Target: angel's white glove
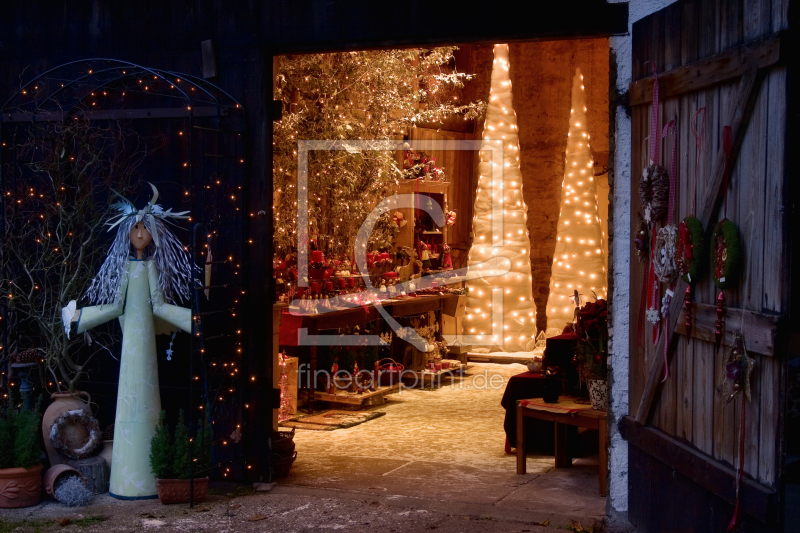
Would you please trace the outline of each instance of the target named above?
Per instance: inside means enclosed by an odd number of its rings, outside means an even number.
[[[76,312],[76,300],[71,300],[66,306],[62,308],[62,320],[65,332],[69,340],[71,324],[73,318]]]

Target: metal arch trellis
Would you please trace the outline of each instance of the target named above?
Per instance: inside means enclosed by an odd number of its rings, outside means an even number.
[[[214,421],[215,442],[226,447],[216,446],[213,464],[229,473],[226,463],[233,464],[241,474],[244,469],[240,447],[237,452],[228,442],[237,443],[241,439],[242,379],[240,372],[242,327],[238,311],[243,305],[241,293],[243,245],[242,239],[244,178],[243,139],[245,131],[242,105],[228,93],[210,82],[189,74],[148,67],[116,59],[93,58],[64,63],[26,81],[0,108],[0,142],[10,130],[12,141],[20,131],[35,136],[37,125],[81,119],[91,121],[162,119],[182,120],[188,124],[186,140],[188,157],[181,170],[188,181],[192,216],[190,252],[196,264],[206,263],[208,249],[214,242],[216,259],[206,266],[217,272],[220,279],[210,285],[198,279],[193,304],[195,332],[191,337],[189,364],[189,403],[205,414],[204,404],[213,408],[204,416],[211,417],[221,403],[220,386],[211,391],[205,359],[231,379],[220,380],[233,402],[239,404]],[[13,145],[2,142],[0,155],[0,207],[5,214],[8,179],[15,179],[17,161],[12,157]],[[205,395],[200,405],[196,405],[194,386],[201,378]],[[217,296],[216,301],[203,302],[201,297],[206,289]],[[0,235],[6,236],[5,215],[0,220]],[[8,332],[4,323],[2,345],[8,346]],[[190,409],[189,423],[193,427],[196,410]],[[200,372],[195,369],[195,358],[200,360]],[[205,355],[209,344],[214,355]],[[196,240],[199,231],[205,238]]]

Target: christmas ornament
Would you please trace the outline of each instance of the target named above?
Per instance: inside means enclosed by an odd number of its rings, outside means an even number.
[[[407,221],[404,219],[404,215],[402,212],[398,211],[393,214],[393,222],[400,228],[401,228],[407,225]]]
[[[717,317],[715,334],[717,346],[719,345],[724,335],[724,290],[734,285],[738,280],[740,254],[739,235],[738,229],[734,223],[727,219],[727,198],[729,174],[728,162],[731,142],[731,126],[725,126],[723,130],[723,148],[725,152],[724,189],[724,207],[723,220],[714,226],[711,244],[711,260],[712,274],[715,284],[720,291],[717,298]]]
[[[726,405],[742,392],[741,416],[739,432],[739,440],[736,485],[736,496],[734,513],[726,531],[733,531],[738,523],[740,511],[741,495],[741,488],[744,466],[746,424],[746,402],[751,400],[750,380],[756,361],[748,356],[741,331],[737,331],[733,342],[728,351],[723,372],[723,377],[719,389]]]
[[[687,284],[684,299],[685,323],[687,340],[691,340],[693,304],[693,283],[697,280],[705,255],[705,237],[702,222],[693,215],[687,215],[680,224],[678,230],[678,238],[676,248],[676,264],[679,273]],[[699,164],[702,151],[702,141],[705,119],[705,108],[700,108],[695,114],[691,125],[696,145],[696,159],[693,204],[692,212],[696,212],[697,185],[699,178]],[[697,128],[697,117],[701,112],[704,117],[698,134]]]
[[[669,198],[669,176],[665,169],[660,165],[653,163],[647,167],[643,171],[640,183],[640,199],[644,214],[645,221],[649,223],[654,223],[663,220],[667,214]]]
[[[659,117],[658,108],[659,94],[658,79],[655,66],[653,63],[654,80],[653,85],[653,99],[651,111],[650,150],[650,163],[643,171],[640,181],[639,193],[645,221],[650,224],[663,220],[667,214],[670,188],[670,180],[666,170],[659,163]]]
[[[671,285],[677,280],[678,272],[675,259],[676,253],[676,243],[678,231],[674,223],[675,191],[677,180],[677,133],[675,120],[671,120],[665,127],[662,137],[666,138],[669,132],[673,132],[673,140],[670,161],[669,188],[669,197],[667,215],[667,225],[659,230],[657,234],[653,266],[656,276],[660,281]]]

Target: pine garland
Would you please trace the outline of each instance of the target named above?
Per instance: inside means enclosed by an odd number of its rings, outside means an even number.
[[[688,230],[689,238],[689,242],[684,242],[682,237],[683,233],[682,228],[679,234],[678,248],[677,257],[678,267],[682,275],[682,279],[688,283],[696,282],[702,269],[706,255],[705,244],[705,235],[702,223],[696,216],[686,216],[681,224]],[[687,257],[686,247],[690,247],[691,259]]]
[[[733,222],[726,218],[720,222],[715,226],[712,238],[711,256],[712,274],[714,278],[714,282],[718,289],[723,290],[736,284],[738,277],[740,266],[740,246],[738,228]],[[725,249],[724,254],[720,259],[723,268],[718,269],[717,264],[717,256],[723,246]]]

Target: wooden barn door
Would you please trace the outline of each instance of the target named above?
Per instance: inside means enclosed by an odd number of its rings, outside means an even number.
[[[668,329],[655,344],[651,325],[640,318],[647,264],[638,262],[633,249],[630,270],[630,415],[624,421],[624,436],[629,442],[629,519],[641,531],[724,531],[734,512],[742,407],[741,397],[726,405],[718,389],[733,332],[742,329],[748,353],[755,358],[751,400],[744,409],[744,479],[741,495],[741,531],[782,531],[782,421],[789,304],[790,246],[787,230],[787,69],[785,65],[788,0],[681,0],[633,25],[633,80],[629,92],[632,120],[632,235],[636,233],[640,177],[649,160],[650,115],[653,91],[653,66],[658,73],[661,126],[676,119],[678,137],[675,224],[694,211],[706,230],[706,241],[710,242],[710,230],[722,217],[724,161],[723,127],[732,127],[727,215],[738,227],[742,248],[741,276],[735,287],[725,291],[725,335],[721,347],[715,348],[716,299],[719,292],[714,286],[708,261],[694,285],[695,310],[691,338],[687,337],[683,305],[686,283],[677,281],[669,312]],[[705,124],[697,169],[698,145],[691,129],[696,111],[705,108]],[[668,169],[672,139],[661,142],[661,164]],[[664,381],[665,341],[667,345],[668,375]],[[667,287],[661,284],[657,308]]]

